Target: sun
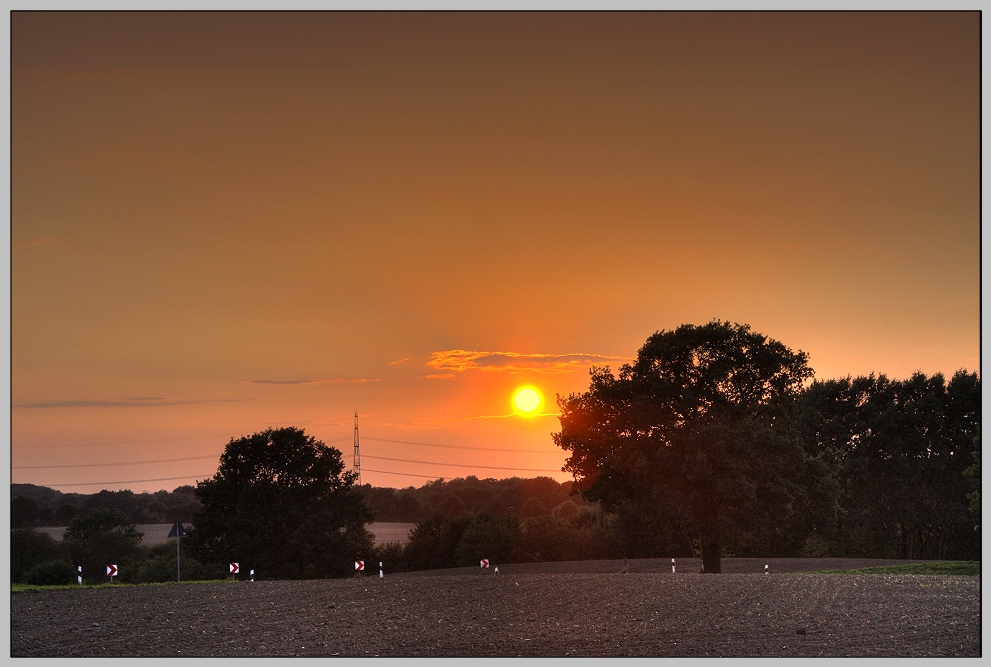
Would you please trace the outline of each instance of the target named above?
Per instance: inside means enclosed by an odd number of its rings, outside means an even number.
[[[512,400],[513,407],[517,414],[529,417],[536,416],[537,412],[543,403],[543,399],[539,391],[535,388],[531,386],[525,386],[517,389],[514,393]]]

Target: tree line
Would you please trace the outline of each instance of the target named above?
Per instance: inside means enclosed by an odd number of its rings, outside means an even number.
[[[906,380],[891,380],[883,375],[815,381],[806,356],[741,325],[714,321],[702,326],[687,325],[652,335],[632,363],[618,369],[592,368],[589,391],[559,398],[561,430],[552,437],[570,455],[565,466],[575,482],[562,485],[548,478],[495,480],[470,477],[397,490],[358,486],[339,452],[295,428],[273,429],[228,442],[216,475],[198,484],[188,554],[206,575],[236,561],[263,574],[261,578],[306,578],[350,575],[353,558],[388,561],[391,571],[474,565],[481,557],[500,562],[629,557],[700,557],[705,572],[718,573],[726,556],[887,558],[980,560],[980,378],[961,369],[950,378],[916,373]],[[372,519],[415,522],[408,544],[374,545],[366,525]],[[77,526],[94,512],[111,512],[133,527],[133,519],[117,509],[94,509],[73,519],[65,541],[81,546],[87,533]],[[127,535],[127,525],[113,530]]]
[[[191,522],[194,513],[201,508],[194,485],[183,485],[170,492],[164,490],[152,493],[135,493],[129,490],[113,491],[103,490],[93,494],[65,493],[47,487],[30,484],[11,484],[11,528],[24,528],[50,526],[68,526],[72,519],[91,510],[117,509],[136,524],[172,523],[176,521]]]

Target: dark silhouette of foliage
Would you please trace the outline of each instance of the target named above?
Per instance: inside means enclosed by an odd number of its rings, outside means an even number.
[[[687,325],[654,334],[639,351],[635,363],[623,365],[617,378],[606,368],[592,368],[590,391],[560,399],[561,431],[553,435],[556,443],[571,454],[566,465],[584,497],[598,501],[610,512],[633,500],[659,508],[671,508],[673,527],[686,533],[683,542],[698,540],[706,573],[720,572],[720,556],[726,547],[752,542],[762,521],[771,519],[770,511],[784,517],[801,495],[800,481],[808,472],[806,458],[791,418],[794,401],[812,372],[807,365],[807,356],[750,330],[748,326],[715,321],[702,326]]]
[[[63,554],[59,543],[47,534],[37,532],[31,529],[16,529],[11,532],[11,583],[24,583],[28,571],[44,562],[57,559]]]
[[[31,568],[24,577],[24,582],[33,585],[64,585],[76,583],[76,568],[66,560],[60,559],[53,559],[39,563]]]
[[[11,524],[12,529],[30,528],[34,526],[38,518],[38,504],[32,499],[21,496],[17,496],[11,500],[10,508]]]
[[[88,583],[106,581],[105,573],[107,564],[119,565],[119,581],[132,581],[135,574],[134,567],[142,558],[140,543],[143,536],[136,529],[135,524],[122,511],[115,509],[93,509],[74,518],[67,529],[63,539],[71,564],[83,566],[84,581]]]
[[[292,427],[269,430],[230,441],[220,459],[218,471],[211,479],[200,482],[195,490],[203,508],[195,515],[189,541],[190,554],[206,563],[239,562],[244,572],[255,569],[259,579],[303,579],[350,575],[354,558],[366,558],[372,552],[373,538],[363,525],[374,517],[354,487],[354,473],[345,471],[341,452]]]
[[[980,426],[980,382],[976,375],[959,370],[948,383],[940,373],[928,377],[918,372],[905,381],[890,380],[883,375],[814,382],[802,395],[803,430],[807,451],[816,456],[826,455],[839,457],[840,509],[832,532],[822,531],[833,546],[834,555],[884,558],[979,559],[980,537],[967,501],[975,483],[964,474],[973,459],[971,454]]]

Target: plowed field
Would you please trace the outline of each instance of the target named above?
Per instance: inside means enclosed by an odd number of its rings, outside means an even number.
[[[500,574],[471,569],[361,577],[352,579],[126,587],[16,593],[11,596],[11,656],[843,656],[980,656],[980,577],[965,576],[847,575],[801,574],[801,570],[878,565],[877,561],[768,560],[770,574],[763,575],[763,560],[725,559],[721,575],[698,574],[698,561],[679,561],[679,571],[672,575],[669,560],[603,561],[500,566]]]

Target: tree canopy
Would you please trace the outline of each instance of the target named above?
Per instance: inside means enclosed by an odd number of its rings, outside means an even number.
[[[753,540],[762,520],[773,513],[778,520],[792,512],[804,494],[802,479],[813,472],[792,419],[795,400],[811,373],[805,352],[795,352],[743,325],[714,321],[702,326],[684,325],[672,331],[660,331],[649,337],[632,364],[623,365],[617,377],[607,368],[592,368],[589,391],[559,399],[561,431],[553,435],[556,444],[571,453],[564,468],[575,476],[576,485],[586,499],[599,501],[609,511],[636,504],[642,517],[657,533],[662,526],[681,533],[685,541],[699,546],[705,572],[719,572],[723,549]]]
[[[258,578],[320,578],[346,575],[352,571],[351,560],[371,554],[373,538],[363,525],[374,518],[354,486],[355,475],[346,471],[340,451],[306,435],[303,430],[290,427],[265,431],[230,441],[221,457],[217,472],[212,478],[199,483],[195,492],[203,507],[195,516],[189,550],[206,562],[239,562],[245,572],[255,568]]]

